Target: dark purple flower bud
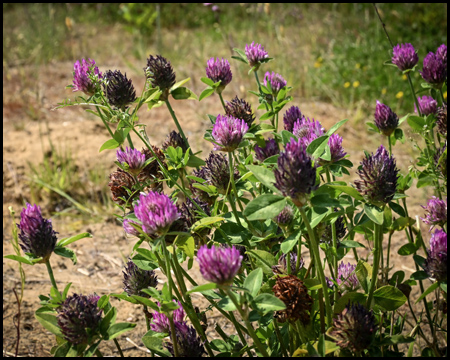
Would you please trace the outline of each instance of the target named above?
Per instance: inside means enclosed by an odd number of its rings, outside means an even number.
[[[56,245],[57,239],[56,232],[53,230],[51,220],[42,217],[40,207],[36,205],[32,206],[28,202],[21,212],[21,216],[20,223],[17,225],[20,232],[18,236],[21,241],[20,246],[25,253],[29,253],[36,257],[42,257],[43,259],[38,263],[44,263],[48,261]]]
[[[118,169],[114,172],[109,175],[110,181],[108,184],[111,190],[113,200],[119,204],[123,206],[126,202],[128,207],[132,207],[132,201],[137,198],[138,194],[139,193],[132,188],[137,184],[135,179],[130,173],[126,172],[121,169]]]
[[[90,59],[87,61],[83,58],[81,63],[77,60],[74,65],[73,91],[81,91],[90,96],[94,94],[96,90],[99,86],[100,80],[102,79],[102,75],[97,66],[95,66],[95,61]],[[95,80],[91,78],[94,76]]]
[[[197,358],[202,357],[202,355],[206,353],[203,343],[193,327],[189,326],[185,323],[175,323],[175,335],[177,344],[178,354],[181,357]],[[170,353],[175,356],[172,342],[169,342],[164,345]]]
[[[440,134],[446,137],[447,135],[447,104],[445,101],[442,106],[438,108],[437,113],[437,119],[436,123]]]
[[[270,82],[273,96],[277,96],[278,92],[284,87],[286,86],[287,82],[281,75],[274,72],[271,73],[267,71],[264,77],[264,84],[267,88],[269,82]]]
[[[168,318],[166,314],[155,311],[152,315],[152,322],[150,325],[150,327],[153,331],[161,333],[170,333],[170,323]],[[172,301],[178,304],[179,308],[173,311],[173,314],[172,314],[175,324],[180,323],[184,323],[185,325],[184,319],[186,315],[182,306],[180,302],[174,299]],[[158,301],[157,304],[158,306],[162,306]]]
[[[76,345],[89,345],[96,341],[99,335],[101,319],[102,319],[102,310],[97,307],[97,304],[100,297],[94,294],[86,296],[82,295],[74,294],[71,296],[67,297],[63,304],[57,309],[58,314],[57,319],[58,325],[61,329],[63,336],[69,343]]]
[[[103,87],[108,103],[112,106],[122,110],[123,111],[132,103],[136,100],[136,95],[134,87],[131,80],[132,79],[128,80],[126,74],[124,75],[118,70],[113,71],[109,70],[104,75],[105,82],[103,83]]]
[[[277,143],[275,139],[271,138],[271,139],[266,140],[265,147],[260,147],[257,145],[255,145],[255,154],[257,159],[262,162],[266,159],[272,156],[277,155],[281,152],[280,151]]]
[[[436,53],[437,57],[441,59],[441,60],[445,65],[446,68],[447,66],[447,46],[444,44],[443,44],[437,49]]]
[[[325,130],[322,126],[319,121],[315,121],[314,119],[310,120],[311,119],[303,117],[294,123],[293,131],[292,131],[295,136],[300,139],[302,138],[305,139],[305,144],[309,144],[311,142],[315,139],[325,134]]]
[[[127,219],[126,218],[123,222],[123,227],[126,233],[134,236],[139,237],[140,235],[139,231],[132,225],[130,224],[134,224],[141,228],[141,224],[140,224],[135,221]]]
[[[369,203],[378,206],[382,206],[390,202],[393,198],[395,194],[397,186],[398,170],[395,159],[391,156],[389,156],[388,152],[382,145],[377,149],[376,153],[366,157],[361,163],[361,165],[357,172],[360,176],[360,180],[356,180],[355,183],[357,189]]]
[[[212,131],[212,136],[217,144],[214,144],[214,150],[218,150],[226,152],[232,152],[238,147],[249,128],[243,119],[238,119],[232,116],[226,116],[218,115]]]
[[[330,136],[328,141],[328,145],[330,148],[331,155],[331,159],[328,163],[333,163],[338,161],[345,157],[346,153],[343,148],[342,145],[343,138],[337,134],[335,133]]]
[[[122,166],[126,167],[127,171],[135,176],[139,174],[143,168],[145,164],[146,160],[145,154],[141,153],[139,150],[126,147],[125,151],[117,150],[117,158],[118,162],[122,164]]]
[[[335,224],[337,243],[338,248],[339,246],[339,241],[346,235],[347,231],[345,224],[344,218],[345,217],[341,216],[336,219]],[[331,224],[328,224],[325,228],[321,236],[320,241],[322,243],[326,243],[330,246],[332,246],[332,228]],[[334,212],[339,211],[335,207]]]
[[[219,60],[219,58],[215,59],[214,57],[207,61],[206,73],[207,77],[215,83],[221,81],[220,86],[216,90],[219,94],[224,90],[227,85],[231,82],[232,78],[232,74],[228,60],[224,59]]]
[[[247,59],[249,63],[252,68],[255,67],[256,72],[259,68],[262,60],[268,58],[268,53],[265,51],[263,46],[254,42],[253,41],[250,45],[246,44],[245,48],[245,52]]]
[[[250,127],[255,119],[255,115],[253,114],[252,109],[249,103],[242,99],[240,99],[236,96],[231,102],[226,101],[225,110],[227,115],[240,119],[244,120],[246,124]]]
[[[125,271],[123,271],[124,278],[123,281],[124,286],[124,290],[129,296],[134,295],[145,297],[149,297],[151,296],[141,291],[151,287],[155,289],[158,283],[156,274],[153,270],[149,271],[141,269],[131,260],[129,260],[126,265]]]
[[[420,73],[423,79],[433,87],[437,89],[441,89],[447,77],[447,68],[446,63],[444,63],[440,57],[432,52],[429,52],[427,56],[424,58],[423,65],[423,69]]]
[[[426,95],[422,97],[418,97],[419,109],[420,107],[421,114],[426,116],[432,114],[436,114],[437,110],[437,105],[438,105],[437,101],[432,98],[431,96],[426,96]],[[416,114],[417,112],[417,108],[415,104],[414,106]]]
[[[180,217],[177,207],[173,203],[170,198],[166,195],[151,191],[147,194],[140,194],[139,202],[135,205],[134,210],[136,216],[142,223],[142,230],[149,235],[155,234],[160,236],[166,233],[172,223]]]
[[[437,169],[440,170],[441,173],[444,177],[446,182],[447,176],[447,151],[446,153],[447,147],[447,140],[444,145],[438,149],[437,150],[434,156],[434,162]]]
[[[428,255],[424,265],[424,269],[431,278],[441,282],[447,282],[447,235],[444,231],[439,229],[434,232],[430,240],[430,249],[428,249]]]
[[[394,113],[390,107],[386,105],[381,103],[377,100],[375,112],[374,119],[375,124],[383,135],[390,136],[394,131],[398,127],[399,119],[396,113]]]
[[[159,87],[160,90],[163,91],[163,98],[161,100],[167,99],[168,93],[170,88],[175,84],[176,80],[175,72],[172,67],[170,62],[165,58],[160,55],[155,56],[154,58],[151,54],[147,60],[147,66],[144,70],[146,75],[146,78],[149,79],[153,88]]]
[[[356,276],[355,272],[356,266],[349,263],[345,264],[344,262],[341,262],[338,267],[338,277],[336,280],[338,287],[340,291],[351,291],[356,290],[361,286]],[[328,286],[332,287],[336,284],[329,278],[327,278]]]
[[[352,352],[357,356],[364,350],[370,347],[375,335],[377,328],[372,310],[368,311],[363,305],[357,304],[349,305],[334,319],[333,329],[330,332],[330,336],[335,339],[337,345]]]
[[[162,147],[165,151],[170,145],[174,148],[181,147],[184,154],[187,150],[186,145],[184,141],[179,133],[175,131],[172,131],[166,138],[166,139],[162,145]]]
[[[294,129],[294,124],[298,121],[300,121],[303,117],[303,116],[300,110],[297,106],[291,106],[286,112],[283,117],[284,127],[284,129],[292,133]]]
[[[425,218],[421,218],[426,224],[431,225],[430,231],[437,225],[442,227],[447,221],[447,200],[442,200],[432,195],[432,199],[428,200],[426,207],[422,206],[426,211]]]
[[[152,146],[153,153],[149,148],[144,148],[140,151],[145,155],[146,161],[152,158],[154,160],[145,166],[145,167],[138,176],[139,182],[144,184],[152,190],[162,192],[163,188],[161,180],[165,177],[160,167],[159,163],[160,162],[167,170],[167,166],[164,153],[161,149],[154,145]],[[156,159],[153,154],[159,159],[159,162]]]
[[[293,139],[286,145],[284,153],[282,151],[277,161],[278,169],[275,169],[275,187],[280,190],[284,196],[290,196],[295,205],[299,207],[303,206],[307,200],[307,195],[317,188],[316,181],[316,166],[313,165],[311,157],[306,152],[306,145],[300,140],[296,141]]]
[[[286,227],[290,225],[294,219],[294,209],[290,206],[288,205],[284,207],[284,208],[280,213],[280,214],[275,217],[274,221],[281,227]]]
[[[272,266],[272,270],[274,274],[282,274],[280,275],[288,274],[288,271],[287,258],[286,254],[282,254],[279,259],[278,261],[278,265],[276,265]],[[291,270],[290,274],[295,275],[297,275],[299,271],[303,268],[304,264],[304,261],[301,257],[299,261],[299,266],[297,270],[297,263],[298,257],[296,253],[290,252],[290,266]]]
[[[197,251],[197,261],[199,262],[200,272],[206,280],[221,285],[228,285],[232,284],[234,278],[240,269],[243,258],[238,249],[234,246],[230,248],[226,247],[217,247],[213,246],[209,249],[206,244]]]
[[[396,45],[393,49],[393,53],[392,62],[394,64],[402,71],[413,69],[416,64],[417,64],[419,59],[417,54],[414,48],[409,42],[405,44],[400,44]]]

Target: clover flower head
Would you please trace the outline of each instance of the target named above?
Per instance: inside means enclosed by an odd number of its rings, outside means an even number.
[[[295,123],[303,118],[303,116],[300,110],[297,106],[291,106],[286,112],[283,116],[284,129],[292,133],[293,132]]]
[[[97,338],[100,331],[100,325],[102,317],[102,310],[98,308],[97,304],[100,297],[94,294],[86,296],[82,295],[74,294],[68,297],[57,310],[58,313],[57,318],[58,325],[61,329],[64,338],[70,343],[76,345],[91,345]]]
[[[232,74],[230,66],[228,60],[224,59],[219,60],[219,58],[216,59],[213,57],[207,61],[206,73],[207,77],[216,83],[216,82],[221,81],[219,88],[217,89],[220,94],[226,86],[231,82],[232,78]]]
[[[290,225],[294,219],[294,210],[290,205],[286,205],[283,209],[274,219],[274,220],[279,226],[284,227],[285,227]]]
[[[142,223],[142,230],[149,235],[155,234],[160,236],[166,233],[172,223],[180,217],[180,214],[176,206],[167,195],[151,191],[147,194],[140,193],[139,202],[135,205],[134,210],[136,216]]]
[[[337,245],[339,248],[339,241],[346,235],[347,231],[345,224],[344,217],[340,216],[336,219],[335,224],[336,233],[337,241]],[[322,243],[326,243],[331,246],[332,244],[332,228],[331,224],[328,224],[325,228],[321,236],[320,241]],[[336,213],[339,209],[335,208],[334,210]]]
[[[330,332],[330,336],[336,340],[338,346],[351,351],[356,354],[359,354],[370,346],[374,338],[377,328],[374,316],[371,309],[369,312],[363,305],[357,304],[349,305],[333,320],[333,326]]]
[[[281,191],[284,196],[290,196],[296,206],[302,207],[306,202],[307,195],[317,188],[316,181],[316,165],[313,165],[312,159],[306,151],[306,146],[300,139],[296,141],[293,138],[285,147],[285,151],[281,152],[277,162],[278,167],[275,171],[275,187]]]
[[[361,166],[357,172],[361,179],[355,181],[355,185],[358,190],[365,198],[370,203],[377,206],[382,206],[390,202],[393,198],[395,194],[397,186],[398,170],[395,159],[391,156],[389,156],[388,151],[381,145],[377,150],[375,154],[369,155],[361,162]]]
[[[396,113],[394,113],[390,107],[386,105],[381,103],[377,100],[375,112],[374,119],[375,124],[382,134],[386,136],[390,136],[394,130],[398,127],[399,119]]]
[[[129,219],[124,219],[123,222],[123,227],[126,233],[134,236],[139,237],[140,235],[139,231],[134,227],[130,224],[134,224],[139,226],[140,227],[142,225],[137,222]]]
[[[113,106],[123,111],[132,103],[136,100],[136,94],[132,81],[127,78],[126,74],[123,74],[118,70],[113,71],[109,70],[104,75],[105,82],[103,83],[103,87],[108,103]]]
[[[281,89],[286,86],[287,82],[281,75],[274,72],[270,73],[271,72],[266,72],[264,78],[264,84],[267,88],[269,81],[271,86],[273,95],[276,96]]]
[[[125,269],[123,272],[124,279],[123,277],[124,291],[130,296],[135,295],[143,297],[149,297],[151,296],[141,291],[150,287],[154,288],[158,285],[157,277],[154,271],[150,269],[150,271],[141,269],[130,259],[127,263]]]
[[[99,85],[99,81],[102,79],[102,75],[97,66],[95,66],[95,61],[90,59],[86,60],[82,59],[81,63],[77,60],[74,65],[73,92],[81,91],[90,96],[94,94]],[[91,78],[93,74],[96,77],[97,81],[93,81]]]
[[[272,266],[272,270],[274,274],[288,274],[287,256],[286,254],[282,254],[279,259],[277,265]],[[304,262],[303,258],[300,258],[299,262],[299,266],[297,270],[297,263],[298,257],[296,253],[292,252],[290,252],[290,257],[289,255],[291,274],[293,275],[297,275],[299,271],[303,268],[304,264]]]
[[[246,44],[245,49],[245,53],[248,61],[251,67],[256,67],[256,71],[258,69],[260,65],[262,60],[268,58],[268,54],[264,49],[264,47],[260,44],[253,42],[250,45]]]
[[[171,64],[167,59],[160,55],[156,55],[156,57],[150,55],[147,61],[147,67],[143,69],[145,70],[146,78],[149,79],[153,88],[159,87],[160,90],[164,93],[163,98],[168,96],[168,92],[171,87],[175,84],[176,80],[176,76]]]
[[[185,322],[181,323],[175,323],[175,336],[177,344],[178,353],[180,357],[199,358],[206,353],[203,343],[198,335],[196,331],[192,326],[188,326]],[[175,356],[172,342],[168,342],[164,345],[170,353]]]
[[[151,330],[161,333],[170,333],[170,323],[168,318],[166,314],[155,311],[152,315],[152,322],[150,325]],[[172,315],[174,320],[175,324],[180,323],[185,323],[184,319],[186,315],[184,310],[180,302],[174,299],[172,301],[178,304],[179,308],[174,310]],[[158,301],[157,304],[158,306],[162,306]]]
[[[437,101],[435,100],[430,96],[425,95],[421,97],[418,97],[419,109],[420,107],[421,114],[426,116],[432,114],[436,114],[438,105]],[[417,112],[417,108],[415,104],[414,106],[416,114]]]
[[[155,191],[162,192],[163,188],[161,179],[163,179],[164,175],[160,168],[160,162],[167,170],[167,165],[163,151],[159,147],[152,145],[152,151],[148,148],[142,148],[141,153],[145,155],[146,162],[153,157],[153,161],[147,164],[138,175],[138,179],[141,184],[144,184],[151,189]]]
[[[118,162],[122,164],[127,166],[127,171],[134,175],[138,175],[144,167],[146,160],[145,154],[141,153],[139,150],[126,147],[125,152],[119,149],[116,154]]]
[[[404,44],[400,44],[396,45],[393,49],[393,53],[392,62],[394,64],[402,71],[413,69],[416,64],[418,63],[419,59],[417,54],[413,46],[409,42]]]
[[[20,223],[17,225],[20,231],[18,236],[21,241],[20,246],[25,253],[29,253],[36,257],[42,257],[41,263],[47,262],[55,248],[57,240],[56,232],[53,229],[51,220],[42,217],[40,207],[36,205],[32,206],[28,202],[21,212],[20,217]]]
[[[165,151],[170,145],[174,148],[181,147],[184,154],[187,150],[187,148],[185,143],[183,139],[179,133],[175,131],[172,131],[166,138],[166,139],[162,145],[162,147]]]
[[[343,138],[336,133],[334,133],[329,137],[328,144],[330,148],[331,156],[331,160],[328,162],[332,163],[336,162],[340,160],[345,157],[346,153],[343,148],[342,145]]]
[[[218,150],[226,152],[232,152],[238,147],[249,128],[243,119],[238,119],[232,116],[226,116],[218,115],[215,123],[212,130],[212,136],[216,143],[218,143],[214,145],[214,150]]]
[[[443,105],[437,109],[437,118],[436,122],[438,130],[438,132],[442,135],[446,137],[447,135],[447,103],[443,101]]]
[[[228,116],[232,116],[236,118],[244,120],[246,124],[250,127],[255,119],[257,117],[253,113],[250,104],[244,100],[240,99],[236,96],[231,102],[225,101],[225,111]]]
[[[446,68],[447,66],[447,46],[444,44],[443,44],[439,46],[436,52],[437,57],[441,59],[441,60],[445,65]]]
[[[347,291],[345,290],[352,291],[358,289],[360,285],[355,273],[356,266],[349,263],[345,264],[344,262],[341,262],[338,267],[338,276],[336,280],[338,286],[341,291]],[[333,281],[327,277],[328,285],[333,288],[334,284]]]
[[[425,209],[426,215],[425,213],[425,218],[421,218],[426,224],[431,225],[430,232],[434,226],[438,225],[439,226],[443,226],[447,221],[447,199],[442,200],[432,195],[432,198],[428,201],[426,206],[421,207]]]
[[[243,258],[238,249],[234,246],[230,248],[228,247],[219,247],[213,246],[209,249],[206,244],[197,251],[197,261],[199,262],[200,272],[206,280],[221,285],[227,285],[232,284],[234,278],[240,269]]]
[[[310,120],[310,119],[303,116],[302,118],[297,120],[294,124],[292,133],[299,139],[303,138],[306,144],[310,143],[315,139],[325,134],[325,130],[322,126],[319,121],[315,121],[314,119]]]
[[[447,77],[447,64],[439,56],[432,52],[429,52],[425,58],[424,58],[422,71],[419,71],[423,79],[433,87],[437,89],[441,89]]]
[[[432,278],[438,281],[445,282],[447,281],[447,235],[444,230],[439,229],[434,232],[431,237],[430,242],[430,247],[427,252],[427,258],[425,261],[424,268],[428,275]]]
[[[255,154],[257,159],[262,162],[263,161],[268,158],[275,155],[279,154],[280,152],[278,145],[275,139],[271,138],[267,140],[266,139],[265,145],[264,147],[260,147],[257,145],[255,145]]]

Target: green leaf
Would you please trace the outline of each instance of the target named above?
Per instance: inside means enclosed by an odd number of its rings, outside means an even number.
[[[281,243],[280,248],[284,255],[291,251],[298,242],[299,238],[300,240],[301,232],[299,231],[292,234],[286,239]]]
[[[69,350],[71,353],[72,348],[72,344],[66,341],[65,341],[59,345],[56,349],[54,354],[53,355],[58,358],[63,357],[67,357],[68,353],[69,355]],[[75,355],[76,357],[76,354]]]
[[[323,153],[328,142],[329,136],[327,135],[323,135],[316,139],[315,139],[308,145],[307,149],[307,153],[312,155],[312,157],[317,158],[319,158]]]
[[[28,259],[24,257],[16,255],[7,255],[3,257],[9,259],[16,261],[30,265],[34,265],[34,263]]]
[[[45,308],[41,308],[35,311],[35,317],[42,326],[53,334],[63,338],[63,335],[60,328],[59,328],[56,315],[57,315],[57,313],[53,311],[49,311],[49,310]]]
[[[429,275],[424,271],[419,270],[419,271],[414,272],[410,277],[411,280],[424,280],[429,278]]]
[[[254,259],[256,263],[255,265],[262,268],[263,272],[269,275],[273,275],[272,268],[272,266],[277,264],[275,257],[270,253],[266,251],[262,250],[248,250],[247,252],[249,256],[250,256]]]
[[[327,184],[326,186],[339,190],[349,195],[355,199],[356,200],[364,200],[364,199],[357,189],[354,188],[350,186],[344,185]]]
[[[99,346],[102,340],[101,338],[100,340],[99,340],[88,348],[84,354],[83,357],[93,357],[98,349]]]
[[[380,225],[384,225],[383,224],[384,217],[383,210],[376,206],[369,204],[364,204],[364,211],[365,213],[369,218],[371,220],[376,224]]]
[[[214,85],[214,81],[207,77],[203,77],[202,76],[201,81],[204,83],[209,86],[213,86]]]
[[[233,51],[237,52],[240,59],[244,61],[247,65],[248,63],[248,62],[245,52],[239,49],[235,48],[233,48]]]
[[[330,136],[334,133],[343,125],[349,120],[347,119],[345,119],[340,121],[334,125],[328,130],[326,134],[329,136]]]
[[[70,258],[72,261],[75,266],[77,262],[77,260],[76,253],[72,250],[68,248],[57,246],[56,246],[54,250],[54,253],[62,257]]]
[[[107,331],[107,337],[105,337],[105,340],[111,340],[128,331],[133,329],[136,325],[136,324],[124,322],[125,323],[117,323],[111,326]]]
[[[218,288],[218,285],[214,283],[209,283],[197,286],[196,286],[187,292],[187,294],[198,292],[202,293],[203,292]]]
[[[403,217],[407,216],[402,206],[392,201],[389,204],[390,208],[399,215]]]
[[[361,247],[365,248],[366,247],[362,244],[356,241],[350,240],[343,240],[345,241],[341,241],[339,245],[343,247],[344,248],[356,248]]]
[[[188,257],[192,258],[194,257],[195,245],[195,241],[193,237],[191,236],[184,236],[184,237],[180,239],[180,235],[178,238],[177,236],[176,244],[180,250],[182,250]]]
[[[215,223],[223,221],[226,218],[217,216],[215,217],[207,217],[203,218],[196,222],[192,225],[191,230],[194,232],[199,231],[199,230],[204,228],[209,227],[209,225],[215,224]]]
[[[172,356],[170,352],[163,346],[163,340],[161,337],[153,336],[154,335],[149,333],[154,331],[149,331],[148,333],[143,336],[141,340],[142,340],[143,344],[150,350],[156,354],[163,357],[170,357]]]
[[[256,310],[260,312],[264,315],[270,312],[282,310],[286,309],[286,306],[283,301],[282,301],[272,294],[267,293],[263,293],[254,298],[251,303],[251,307]]]
[[[419,302],[429,294],[433,292],[433,291],[439,287],[439,282],[435,282],[423,292],[421,296],[416,300],[415,304],[417,304]]]
[[[199,101],[203,100],[203,99],[208,97],[214,93],[215,91],[215,89],[211,87],[207,87],[207,88],[203,90],[199,97]]]
[[[259,120],[262,121],[267,120],[273,118],[275,114],[274,113],[273,111],[269,111],[267,112],[261,116]]]
[[[394,311],[404,304],[407,300],[406,296],[398,289],[389,285],[387,285],[382,287],[375,290],[373,296],[375,303],[383,308],[388,311]]]
[[[119,147],[120,145],[121,144],[114,139],[109,139],[100,147],[99,152],[101,152],[104,150],[111,149],[115,149]]]
[[[274,192],[279,193],[279,190],[274,186],[275,180],[275,176],[273,170],[270,170],[261,166],[253,165],[247,165],[246,168],[253,173],[253,174],[257,179],[259,181],[264,185]]]
[[[125,293],[119,294],[111,293],[110,296],[112,296],[122,300],[124,300],[133,304],[139,304],[139,302],[135,299],[129,296],[124,292]]]
[[[113,306],[105,315],[101,321],[99,326],[101,335],[107,338],[108,334],[107,332],[110,327],[112,323],[114,323],[117,316],[117,309]]]
[[[291,139],[297,140],[297,137],[290,132],[286,130],[282,130],[280,134],[281,134],[283,145],[285,145],[290,142]]]
[[[314,206],[325,207],[338,207],[340,204],[338,200],[336,199],[331,198],[329,194],[327,193],[319,193],[311,198],[310,200],[312,205]]]
[[[440,283],[440,286],[443,291],[447,294],[447,283]]]
[[[244,211],[244,216],[247,216],[249,221],[256,220],[262,220],[271,219],[279,215],[286,205],[286,198],[282,196],[275,195],[269,194],[263,194],[254,199],[249,203],[247,205]]]
[[[171,93],[175,90],[179,88],[190,80],[190,78],[186,78],[186,79],[180,81],[176,83],[171,87],[170,91]]]
[[[92,234],[86,232],[68,238],[64,238],[60,240],[57,244],[57,246],[59,246],[64,247],[72,243],[84,238],[92,238]]]
[[[334,306],[334,313],[337,314],[341,313],[349,303],[354,303],[363,304],[365,305],[367,297],[367,295],[365,294],[360,293],[356,292],[347,292],[342,296],[340,297]]]
[[[422,132],[426,124],[425,120],[422,117],[413,115],[408,117],[407,121],[413,131],[418,132]]]
[[[245,278],[243,285],[244,287],[248,289],[250,294],[254,297],[257,295],[261,287],[262,282],[263,278],[263,272],[261,268],[258,268],[254,270]]]
[[[369,284],[371,279],[372,271],[372,267],[366,262],[362,260],[359,260],[356,267],[355,272],[359,282],[363,288],[366,293],[368,293]]]
[[[172,91],[171,90],[171,94],[175,100],[183,100],[185,99],[198,100],[198,98],[196,94],[189,89],[184,87],[180,87],[176,89]]]
[[[206,164],[205,161],[198,157],[194,155],[190,155],[188,162],[187,162],[186,166],[191,167],[198,167],[203,166]]]
[[[146,306],[149,307],[154,310],[159,311],[159,308],[154,302],[149,299],[148,298],[136,295],[132,295],[129,297],[133,298],[141,304]]]
[[[398,250],[398,254],[402,256],[407,256],[413,254],[417,251],[417,249],[414,243],[409,243],[404,245]]]
[[[406,139],[405,138],[403,130],[400,128],[396,128],[393,134],[395,139],[399,141],[403,144],[404,143]]]

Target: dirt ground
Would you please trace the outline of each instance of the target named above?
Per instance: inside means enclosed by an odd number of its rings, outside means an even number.
[[[3,254],[12,254],[11,240],[11,222],[8,207],[12,205],[16,213],[16,223],[24,200],[29,201],[30,193],[26,177],[30,172],[27,163],[39,164],[48,148],[47,134],[54,144],[70,150],[78,166],[85,168],[105,167],[104,181],[108,182],[109,170],[114,169],[115,151],[98,152],[100,145],[108,139],[108,134],[99,120],[79,107],[75,107],[51,111],[53,107],[67,97],[74,97],[70,89],[64,87],[72,82],[72,62],[52,64],[40,67],[37,75],[30,69],[11,68],[3,72]],[[94,238],[82,240],[70,246],[77,254],[78,263],[74,266],[69,259],[53,256],[51,261],[58,284],[62,287],[72,281],[71,293],[76,292],[86,294],[95,292],[100,295],[122,292],[122,271],[124,260],[130,252],[135,242],[131,239],[127,239],[120,225],[110,216],[97,223],[83,221],[69,216],[53,218],[54,228],[62,238],[86,231],[92,233]],[[38,295],[47,293],[50,286],[45,266],[37,265],[32,267],[23,265],[27,276],[21,314],[19,356],[47,356],[56,339],[35,320],[34,313],[39,304]],[[355,122],[355,115],[331,105],[310,100],[297,99],[291,104],[299,106],[304,114],[321,121],[324,127],[328,128],[338,121],[347,118],[351,119],[339,132],[344,138],[344,146],[356,168],[363,155],[362,148],[375,152],[381,139],[366,132],[364,122],[370,120]],[[171,102],[195,151],[203,149],[202,158],[206,157],[212,147],[201,138],[210,123],[205,114],[218,114],[222,110],[218,98],[214,96],[200,102],[193,101]],[[18,310],[13,289],[20,290],[17,262],[3,259],[3,347],[4,355],[14,354],[17,336],[14,320]],[[129,321],[137,324],[136,329],[118,338],[125,356],[148,356],[140,340],[145,331],[145,324],[142,309],[129,303],[111,299],[112,304],[119,309],[118,321]],[[150,111],[140,110],[140,122],[147,125],[147,131],[153,144],[160,145],[169,132],[176,129],[166,108],[162,107]],[[394,235],[391,261],[395,270],[405,270],[407,278],[414,270],[414,264],[405,262],[396,252],[407,241],[403,233]],[[422,216],[421,204],[425,204],[428,194],[426,190],[418,189],[408,200],[410,214]],[[394,147],[399,167],[404,171],[415,157],[409,145]],[[214,328],[217,323],[226,331],[232,327],[215,313],[208,313],[208,337],[217,337]],[[105,356],[119,356],[113,342],[104,342],[101,349]],[[225,98],[244,95],[237,84],[224,92]],[[189,272],[200,284],[202,280],[195,261],[194,268]],[[143,81],[136,76],[132,76],[136,89],[142,89]],[[194,298],[201,309],[207,306],[207,302],[199,296]],[[202,91],[202,85],[197,80],[191,88],[198,94]],[[47,210],[49,205],[44,201],[41,205],[45,217],[53,216]],[[247,97],[256,108],[255,99]],[[424,236],[429,236],[422,223]],[[344,260],[352,261],[350,253]],[[356,239],[367,245],[361,237]]]

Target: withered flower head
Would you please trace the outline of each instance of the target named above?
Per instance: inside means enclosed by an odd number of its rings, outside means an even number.
[[[113,201],[117,202],[120,205],[124,205],[127,201],[127,206],[130,207],[132,206],[132,200],[138,198],[139,194],[139,191],[134,191],[133,187],[136,183],[135,178],[129,173],[118,168],[115,172],[111,173],[109,177],[111,182],[107,183],[111,190]]]

